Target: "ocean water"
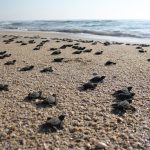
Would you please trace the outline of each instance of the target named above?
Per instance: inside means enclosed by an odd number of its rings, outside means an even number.
[[[90,38],[117,41],[135,42],[146,43],[150,43],[150,20],[99,20],[94,20],[66,21],[44,21],[40,20],[42,21],[0,21],[0,30],[29,31],[57,32],[61,32],[69,34],[76,36],[86,37]]]

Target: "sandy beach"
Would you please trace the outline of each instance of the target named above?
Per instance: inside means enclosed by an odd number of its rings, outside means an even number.
[[[77,37],[72,37],[66,34],[62,34],[38,32],[4,32],[0,31],[0,52],[5,51],[12,56],[0,59],[0,84],[7,84],[9,91],[4,90],[0,91],[0,149],[17,150],[22,150],[26,149],[31,150],[37,149],[42,150],[92,150],[96,149],[117,150],[146,150],[150,149],[150,59],[150,45],[146,45],[111,42],[99,41],[94,41],[91,39],[81,39]],[[122,115],[112,113],[112,105],[115,99],[112,95],[115,91],[131,86],[132,90],[135,94],[131,105],[137,110],[134,112],[128,110]],[[38,107],[39,99],[28,102],[23,99],[30,93],[36,91],[42,91],[42,95],[46,97],[55,93],[58,103],[51,107]],[[50,132],[46,133],[39,130],[40,126],[45,123],[48,117],[57,117],[63,113],[66,114],[64,121],[63,129],[56,132]],[[94,90],[79,90],[82,86],[95,76],[105,76],[103,82],[98,83]],[[53,72],[45,73],[39,72],[45,67],[52,67]],[[18,71],[28,65],[34,65],[33,69],[29,71]],[[3,65],[8,61],[16,60],[15,65]],[[65,58],[60,62],[54,62],[54,58]],[[116,64],[105,65],[108,60]],[[51,53],[55,51],[61,52],[56,55]],[[74,54],[75,51],[80,51],[80,54]],[[96,55],[95,52],[99,52],[102,54]],[[77,50],[84,47],[84,50]],[[39,48],[39,50],[34,50],[34,48]],[[43,41],[42,45],[38,45]],[[51,49],[56,47],[56,50]]]

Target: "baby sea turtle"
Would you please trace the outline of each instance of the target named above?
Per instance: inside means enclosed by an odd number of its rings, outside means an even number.
[[[32,50],[40,50],[40,47],[36,47]]]
[[[3,54],[5,55],[0,55],[0,59],[5,59],[3,58],[9,57],[12,55],[10,54]]]
[[[28,43],[30,44],[34,44],[36,42],[33,40],[29,40]]]
[[[52,61],[55,62],[62,62],[64,58],[56,58]]]
[[[0,51],[0,55],[4,55],[7,51]]]
[[[106,76],[97,76],[93,77],[91,80],[90,78],[90,82],[94,83],[98,83],[103,81],[104,80]]]
[[[10,54],[5,54],[2,56],[6,57],[10,57],[12,55]]]
[[[134,97],[135,93],[125,92],[127,93],[120,93],[115,96],[118,100],[123,100],[132,99]]]
[[[13,61],[8,61],[3,65],[14,65],[16,62],[16,60],[11,60]]]
[[[124,113],[128,110],[131,110],[133,112],[137,110],[131,105],[130,104],[127,100],[126,100],[113,104],[112,105],[112,106],[114,110],[113,111],[119,114],[123,114]]]
[[[67,47],[67,45],[64,45],[59,48],[61,49],[66,49]]]
[[[59,50],[52,52],[51,56],[52,55],[58,55],[62,53],[60,52],[62,51]]]
[[[23,43],[25,42],[21,43],[22,47],[24,45],[27,45],[27,43]]]
[[[33,65],[29,65],[29,66],[24,67],[19,70],[21,71],[29,71],[33,69],[35,67]]]
[[[91,49],[87,49],[82,52],[89,53],[93,50]]]
[[[148,52],[146,50],[142,49],[139,50],[140,53],[143,53]]]
[[[28,94],[28,96],[24,99],[29,100],[41,99],[42,91],[36,91],[38,92],[35,91],[33,92]]]
[[[105,47],[106,46],[109,46],[111,43],[107,41],[103,43]]]
[[[0,91],[9,91],[8,86],[7,84],[0,84]]]
[[[132,89],[132,87],[130,85],[129,87],[125,87],[120,90],[115,91],[113,94],[114,97],[121,93],[129,93]]]
[[[148,62],[150,62],[150,59],[147,59]]]
[[[90,90],[94,90],[97,86],[97,84],[96,83],[88,82],[84,84],[83,83],[82,89],[83,91]]]
[[[111,61],[107,61],[105,64],[105,66],[116,65],[116,63]]]
[[[82,52],[83,51],[78,51],[78,50],[72,53],[73,54],[81,54]]]
[[[44,69],[40,71],[42,73],[53,72],[53,71],[52,67],[48,67],[44,68]]]
[[[56,48],[50,48],[50,51],[56,51],[58,49]]]
[[[47,132],[51,131],[49,132],[57,132],[57,130],[59,130],[63,129],[64,120],[66,115],[64,114],[60,115],[61,116],[51,118],[47,118],[47,120],[42,126],[42,130]]]
[[[95,55],[100,55],[104,52],[102,51],[99,51],[95,52]]]
[[[57,105],[57,101],[56,94],[54,94],[47,97],[48,98],[43,98],[43,101],[39,104],[44,107],[49,107],[47,106],[51,107],[55,105]]]

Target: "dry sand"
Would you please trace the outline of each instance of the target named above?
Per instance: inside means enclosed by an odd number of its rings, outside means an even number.
[[[150,47],[142,47],[148,52],[144,53],[139,53],[136,45],[132,44],[128,45],[124,44],[112,44],[109,46],[105,46],[99,42],[94,46],[90,43],[77,42],[76,41],[70,42],[59,40],[60,42],[51,38],[57,37],[62,39],[68,35],[50,33],[30,32],[0,32],[0,51],[6,50],[7,52],[12,54],[13,56],[0,60],[0,84],[9,84],[9,91],[4,91],[0,92],[0,149],[16,150],[25,149],[53,150],[57,149],[64,150],[93,149],[98,143],[105,146],[105,149],[112,150],[135,150],[137,149],[146,150],[150,149],[150,62],[146,61],[150,58]],[[128,112],[121,116],[116,115],[111,113],[113,100],[112,93],[116,90],[120,89],[125,86],[132,86],[135,94],[133,102],[133,106],[138,110],[134,113]],[[51,94],[56,94],[58,99],[58,104],[51,108],[36,108],[36,101],[31,103],[24,101],[24,97],[28,95],[28,92],[41,90],[44,96],[47,96]],[[47,134],[39,132],[39,126],[45,122],[48,117],[53,117],[62,114],[62,112],[66,112],[66,117],[64,121],[64,129],[57,132]],[[82,53],[79,55],[74,55],[72,54],[75,50],[70,47],[61,50],[61,54],[57,56],[51,55],[52,51],[49,51],[50,48],[59,48],[65,44],[74,44],[76,43],[80,43],[80,46],[84,46],[89,49],[93,49],[91,53]],[[100,83],[95,90],[82,92],[78,89],[82,84],[86,82],[94,76],[93,73],[96,73],[101,76],[106,76],[103,83]],[[46,40],[40,38],[47,38],[51,42],[47,42],[39,51],[32,51],[41,41]],[[34,37],[36,44],[29,44],[22,46],[14,42],[21,40],[25,42],[32,40],[28,37]],[[17,70],[27,65],[33,65],[35,66],[33,70],[28,72],[21,72]],[[44,74],[40,73],[40,70],[51,65],[54,71],[53,73]],[[5,35],[16,35],[19,37],[9,44],[5,44],[3,40],[12,38],[11,36],[3,37]],[[15,65],[9,66],[4,65],[5,62],[13,59],[17,60]],[[64,57],[64,61],[60,63],[53,63],[52,60],[57,57]],[[117,63],[116,65],[108,66],[104,66],[105,62],[109,60]],[[98,50],[102,50],[103,54],[97,56],[93,54]]]

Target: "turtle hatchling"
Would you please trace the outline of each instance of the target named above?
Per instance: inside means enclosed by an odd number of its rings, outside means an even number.
[[[82,90],[86,91],[87,90],[94,90],[97,86],[97,84],[95,83],[90,82],[83,84],[82,89]]]
[[[94,83],[98,83],[103,81],[105,78],[105,76],[100,76],[102,77],[98,76],[93,77],[91,80],[90,78],[90,82]]]
[[[132,89],[132,87],[130,85],[129,87],[125,87],[120,90],[115,91],[113,94],[114,97],[121,93],[129,93]]]
[[[57,117],[49,118],[48,117],[46,123],[42,125],[42,129],[45,131],[57,132],[55,131],[63,129],[64,120],[66,115],[64,114],[61,115]]]
[[[62,62],[64,58],[56,58],[52,61],[55,62]]]
[[[14,65],[16,62],[16,60],[11,60],[13,61],[8,61],[3,65]]]
[[[21,71],[29,71],[33,69],[35,67],[33,65],[29,65],[29,66],[24,67],[19,70]]]
[[[0,84],[0,91],[10,91],[8,89],[8,85],[6,84]]]
[[[43,73],[52,72],[53,72],[53,71],[52,67],[48,67],[46,68],[45,68],[39,72]]]
[[[105,66],[116,65],[116,63],[111,61],[107,61],[105,64]]]
[[[30,100],[41,99],[42,91],[37,91],[39,92],[34,91],[36,92],[29,93],[27,97],[25,98],[28,100]]]

